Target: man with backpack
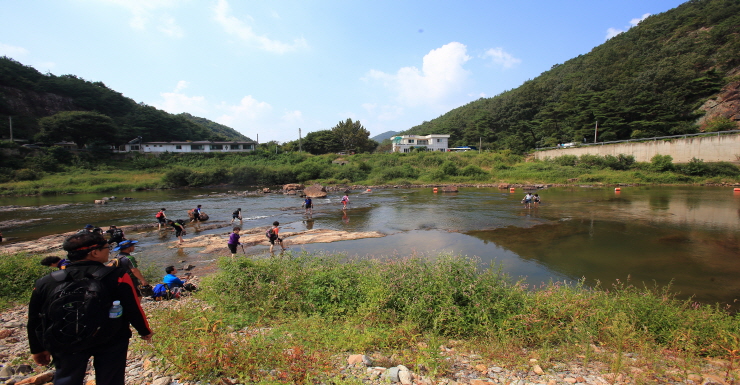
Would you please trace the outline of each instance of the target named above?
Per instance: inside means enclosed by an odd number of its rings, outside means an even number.
[[[186,235],[185,227],[184,222],[183,220],[179,220],[175,221],[171,220],[167,220],[168,225],[172,226],[175,233],[175,236],[179,239],[179,243],[177,244],[182,244],[184,241],[182,237],[184,235]]]
[[[94,357],[93,363],[96,374],[96,383],[100,385],[112,384],[121,385],[125,384],[125,371],[129,340],[132,334],[129,325],[134,327],[143,340],[150,341],[153,333],[148,324],[145,313],[140,306],[130,278],[123,269],[105,266],[110,254],[109,245],[102,235],[90,233],[77,233],[64,240],[63,248],[68,254],[66,258],[73,262],[65,269],[55,271],[36,281],[29,304],[27,332],[33,360],[39,365],[46,366],[53,360],[56,370],[53,381],[57,385],[82,385],[90,357]]]
[[[233,213],[232,211],[232,219],[231,223],[233,223],[237,218],[240,222],[240,224],[243,224],[243,221],[241,213],[241,208],[237,208]]]
[[[266,236],[270,244],[270,254],[274,254],[273,250],[275,243],[278,243],[283,251],[287,250],[286,249],[283,244],[283,239],[279,237],[279,221],[274,221],[272,227],[266,231]]]
[[[111,225],[107,231],[105,232],[109,235],[109,239],[108,243],[111,244],[115,243],[118,244],[125,240],[125,235],[122,229],[118,228],[114,225]]]
[[[162,230],[162,226],[166,226],[167,222],[167,218],[165,212],[166,208],[161,208],[159,212],[155,214],[155,218],[158,220],[158,230]]]

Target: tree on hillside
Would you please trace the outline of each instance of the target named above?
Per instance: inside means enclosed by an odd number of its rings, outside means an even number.
[[[331,130],[336,139],[341,146],[342,150],[360,152],[371,151],[377,144],[377,143],[369,139],[370,132],[363,127],[359,121],[353,121],[349,117],[346,121],[341,121]]]
[[[307,152],[316,155],[339,152],[343,149],[342,146],[335,135],[332,130],[321,130],[308,133],[302,141],[301,148]]]
[[[39,125],[41,129],[40,133],[36,135],[35,139],[41,142],[50,143],[62,141],[71,141],[75,143],[78,148],[82,148],[89,143],[96,142],[113,143],[116,132],[116,128],[113,123],[113,120],[107,116],[95,112],[83,111],[63,111],[52,116],[43,118],[39,120]]]

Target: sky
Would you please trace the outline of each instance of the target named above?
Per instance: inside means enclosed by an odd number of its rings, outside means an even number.
[[[185,112],[224,124],[255,140],[287,142],[314,131],[330,129],[348,118],[359,121],[374,136],[389,131],[402,131],[435,118],[459,106],[515,88],[554,66],[586,53],[617,34],[632,28],[645,18],[681,5],[681,0],[533,0],[528,2],[505,0],[428,1],[412,0],[333,1],[157,0],[0,0],[0,56],[7,56],[44,73],[76,75],[90,81],[100,81],[128,98],[175,114]]]

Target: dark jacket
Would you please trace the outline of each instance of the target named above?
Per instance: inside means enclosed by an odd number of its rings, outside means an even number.
[[[103,285],[109,290],[110,297],[120,301],[124,310],[123,315],[127,323],[126,327],[121,328],[114,336],[107,340],[104,344],[110,344],[131,338],[131,331],[128,325],[132,325],[142,337],[152,333],[144,312],[139,303],[131,279],[124,269],[119,268],[102,278]],[[31,353],[36,354],[47,350],[36,333],[42,326],[41,314],[46,301],[58,283],[50,274],[37,280],[29,304],[27,331]],[[105,266],[101,263],[93,261],[79,261],[69,264],[66,268],[67,273],[77,279],[83,277],[86,273],[90,274]]]

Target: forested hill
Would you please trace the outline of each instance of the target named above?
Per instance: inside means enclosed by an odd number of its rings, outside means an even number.
[[[147,105],[140,104],[107,87],[103,82],[91,82],[73,75],[56,76],[49,73],[43,74],[30,66],[26,66],[8,57],[0,57],[0,133],[0,137],[7,137],[9,133],[9,122],[8,115],[12,117],[14,138],[31,140],[58,139],[64,136],[55,135],[38,135],[41,131],[40,119],[44,118],[77,119],[89,119],[104,123],[107,128],[100,138],[91,138],[91,140],[113,144],[123,144],[140,135],[146,141],[199,140],[249,140],[245,136],[230,128],[205,119],[186,114],[174,115]],[[71,115],[67,111],[86,111],[88,116],[78,113]]]
[[[516,88],[491,98],[482,98],[408,130],[404,134],[451,134],[451,145],[477,144],[482,137],[483,148],[511,149],[519,153],[536,147],[553,146],[559,143],[593,141],[595,124],[598,120],[598,141],[605,141],[696,132],[700,129],[737,128],[737,122],[728,116],[739,117],[737,102],[734,113],[708,121],[700,127],[695,123],[703,112],[699,107],[725,87],[734,88],[734,94],[740,84],[740,0],[693,0],[664,13],[648,17],[637,26],[612,38],[589,53],[555,65],[548,71]]]

